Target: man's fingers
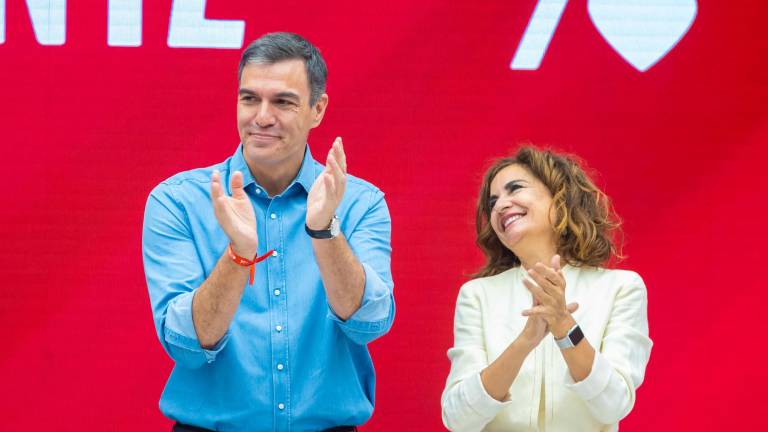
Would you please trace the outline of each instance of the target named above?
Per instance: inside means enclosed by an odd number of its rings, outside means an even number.
[[[233,198],[238,199],[243,199],[247,198],[243,186],[243,176],[242,172],[238,171],[234,171],[230,178],[230,187]]]
[[[217,198],[213,200],[214,209],[214,213],[219,224],[228,234],[227,228],[233,224],[232,219],[230,212],[228,208],[229,204],[227,195],[222,195]]]
[[[347,172],[347,164],[346,157],[343,146],[343,142],[341,137],[337,137],[335,142],[336,152],[336,156],[339,164],[343,173],[346,174]]]
[[[214,170],[211,177],[211,192],[212,200],[215,201],[217,197],[223,194],[220,181],[220,174],[218,170]]]
[[[340,184],[345,180],[345,174],[338,161],[335,156],[329,156],[327,162],[331,169],[330,173],[334,176],[335,181]]]
[[[573,313],[579,308],[579,304],[574,302],[575,303],[570,303],[567,305],[566,306],[567,311],[572,314]]]
[[[223,190],[221,183],[221,177],[219,171],[214,171],[211,178],[211,198],[214,209],[214,212],[218,220],[221,220],[221,214],[224,210],[224,206],[226,205],[226,196]]]
[[[336,189],[333,175],[324,172],[323,176],[323,180],[325,185],[326,191],[326,198],[330,197],[331,196],[335,196]]]

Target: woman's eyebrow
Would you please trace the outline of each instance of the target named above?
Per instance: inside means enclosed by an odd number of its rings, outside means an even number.
[[[516,179],[510,181],[505,184],[504,189],[508,191],[508,192],[512,192],[512,188],[518,184],[522,183],[526,183],[528,182],[522,179]]]

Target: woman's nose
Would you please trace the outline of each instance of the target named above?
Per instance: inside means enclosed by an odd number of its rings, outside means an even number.
[[[494,206],[493,210],[500,214],[502,213],[511,206],[511,200],[504,198],[499,198],[496,202]]]

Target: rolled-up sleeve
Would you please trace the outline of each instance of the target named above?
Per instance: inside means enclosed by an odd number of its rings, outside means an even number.
[[[471,282],[464,285],[460,291],[456,307],[454,325],[454,347],[448,351],[448,356],[451,361],[451,368],[441,400],[443,424],[451,431],[479,431],[511,402],[499,402],[488,394],[481,381],[480,373],[487,365],[487,355],[482,336],[482,319],[479,301],[473,292]]]
[[[630,281],[618,290],[610,318],[600,347],[597,350],[590,373],[583,381],[575,382],[568,372],[565,377],[566,387],[573,391],[583,399],[593,416],[603,424],[615,424],[630,412],[635,402],[636,390],[643,381],[646,366],[649,360],[652,342],[648,336],[647,303],[647,292],[640,275],[634,274]]]
[[[184,209],[174,198],[170,184],[161,184],[150,193],[146,204],[142,237],[142,250],[145,273],[156,331],[160,341],[166,352],[177,364],[189,368],[194,368],[215,361],[217,355],[224,347],[228,339],[228,333],[211,349],[203,349],[197,337],[192,317],[192,303],[196,290],[205,281],[204,270],[190,234]]]
[[[346,320],[340,320],[329,306],[328,316],[337,323],[345,334],[355,343],[366,344],[387,333],[391,327],[394,319],[395,309],[390,261],[391,251],[391,222],[389,213],[382,191],[376,190],[372,193],[366,212],[347,238],[351,249],[363,267],[365,278],[364,291],[360,308]]]

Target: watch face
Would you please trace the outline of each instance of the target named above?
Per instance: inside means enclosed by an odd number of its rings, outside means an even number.
[[[335,237],[339,235],[340,231],[340,221],[338,217],[334,216],[331,222],[330,228],[329,229],[332,236]]]

